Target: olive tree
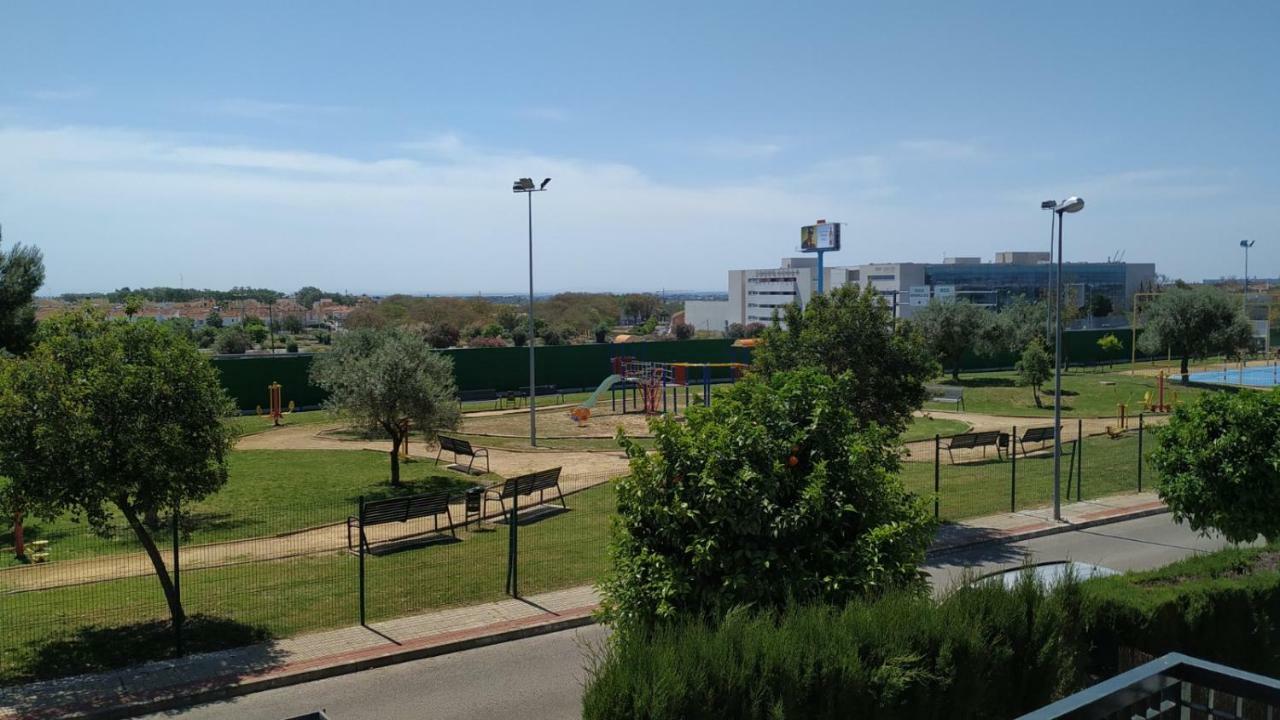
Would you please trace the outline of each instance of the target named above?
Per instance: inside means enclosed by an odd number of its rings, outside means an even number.
[[[66,513],[85,520],[96,532],[109,533],[117,513],[126,521],[151,562],[175,624],[185,618],[181,602],[146,518],[206,497],[225,485],[233,432],[221,419],[233,411],[215,370],[191,341],[156,321],[109,320],[89,308],[41,322],[31,354],[0,373],[0,468],[29,507],[49,516]]]
[[[1175,519],[1198,531],[1217,530],[1232,542],[1250,542],[1260,535],[1271,541],[1280,540],[1280,467],[1276,460],[1280,455],[1280,390],[1267,393],[1248,391],[1236,393],[1207,393],[1195,402],[1178,405],[1166,426],[1154,430],[1157,444],[1150,459],[1160,478],[1158,493],[1171,510]]]
[[[1220,289],[1211,287],[1191,288],[1175,288],[1162,292],[1142,311],[1143,331],[1139,338],[1139,349],[1150,354],[1159,353],[1167,349],[1180,359],[1180,371],[1183,384],[1189,383],[1189,362],[1192,357],[1204,357],[1216,354],[1232,354],[1248,348],[1252,341],[1252,332],[1239,304]]]
[[[390,328],[382,330],[364,329],[345,333],[335,340],[331,351],[316,356],[311,369],[311,380],[329,393],[325,406],[367,430],[384,434],[391,439],[390,462],[390,483],[400,487],[399,450],[413,428],[423,433],[427,440],[434,440],[439,430],[456,428],[461,418],[451,359],[433,350],[421,335],[402,328]]]
[[[41,250],[32,246],[26,246],[19,243],[7,251],[0,251],[0,349],[16,355],[25,353],[29,349],[36,330],[34,295],[44,283],[45,271]]]
[[[930,349],[950,373],[954,381],[959,382],[959,369],[965,355],[984,349],[992,319],[991,312],[966,301],[949,300],[945,301],[934,300],[912,316],[911,322],[918,327]]]
[[[1037,337],[1027,344],[1016,366],[1016,370],[1021,384],[1031,386],[1033,390],[1033,397],[1037,408],[1042,407],[1040,392],[1041,385],[1053,375],[1053,362],[1041,341]]]
[[[820,368],[830,376],[844,379],[839,386],[843,400],[863,423],[874,423],[898,430],[905,429],[913,411],[921,407],[927,397],[924,383],[937,374],[937,367],[919,334],[906,323],[895,323],[891,310],[881,297],[852,284],[812,298],[806,307],[786,306],[784,313],[785,326],[775,325],[765,330],[763,343],[754,352],[754,369],[765,376],[806,367]]]

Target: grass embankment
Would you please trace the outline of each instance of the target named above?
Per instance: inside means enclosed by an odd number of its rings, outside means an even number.
[[[6,632],[0,635],[0,684],[101,669],[120,657],[116,645],[128,641],[131,648],[130,664],[170,653],[172,633],[164,621],[167,614],[158,582],[152,575],[28,593],[0,594],[0,617],[6,618]],[[183,572],[182,585],[186,611],[213,619],[204,626],[239,643],[358,623],[357,558],[345,552],[328,552],[307,557]],[[508,541],[504,524],[459,532],[460,541],[429,544],[366,558],[368,619],[373,622],[441,608],[503,599]],[[613,485],[606,484],[566,497],[569,510],[520,526],[520,592],[527,595],[592,582],[607,569],[606,546],[615,499]],[[204,647],[214,647],[216,638],[203,637]],[[59,664],[44,661],[52,655],[62,659]]]
[[[1118,403],[1126,403],[1128,414],[1135,415],[1142,411],[1143,395],[1149,392],[1154,400],[1157,394],[1157,378],[1147,375],[1131,375],[1126,372],[1102,372],[1091,369],[1077,369],[1063,375],[1063,414],[1072,417],[1115,417]],[[1041,399],[1044,407],[1036,407],[1031,387],[1019,385],[1016,372],[961,373],[959,385],[964,388],[964,411],[987,415],[1044,417],[1053,415],[1052,378],[1044,384]],[[1196,387],[1185,387],[1174,381],[1166,381],[1166,402],[1181,401],[1191,401],[1203,393],[1214,391]],[[954,404],[926,403],[926,410],[958,410]],[[939,382],[943,384],[955,384],[949,377]]]
[[[228,461],[229,479],[224,487],[206,499],[183,509],[186,534],[182,544],[187,545],[266,536],[343,521],[354,512],[360,495],[369,499],[443,489],[464,489],[475,483],[489,484],[499,479],[494,475],[470,478],[427,461],[401,461],[402,489],[389,486],[389,459],[385,452],[333,450],[252,450],[231,452]],[[29,519],[26,528],[26,541],[47,540],[52,561],[141,551],[134,535],[121,517],[114,516],[109,537],[95,536],[86,525],[63,516],[53,520]],[[12,546],[11,527],[0,533],[0,548]],[[0,558],[0,567],[18,564],[11,552]],[[168,541],[168,513],[161,517],[166,526],[158,533]]]

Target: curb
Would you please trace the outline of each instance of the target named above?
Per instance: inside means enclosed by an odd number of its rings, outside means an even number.
[[[340,662],[291,672],[286,669],[276,674],[254,679],[213,678],[183,686],[175,686],[156,691],[152,696],[129,700],[109,708],[96,707],[93,703],[42,709],[29,715],[0,715],[0,720],[59,718],[86,720],[115,720],[225,700],[262,691],[306,683],[318,680],[547,634],[594,624],[595,605],[559,612],[559,619],[547,620],[536,618],[534,623],[491,634],[478,634],[456,640],[402,650],[386,649],[373,655],[349,662]],[[220,682],[227,683],[216,687],[208,687]]]
[[[1163,514],[1171,512],[1167,506],[1162,506],[1074,523],[1063,523],[1005,535],[981,538],[929,550],[925,553],[927,558],[935,558],[984,545],[1012,543],[1101,526]]]

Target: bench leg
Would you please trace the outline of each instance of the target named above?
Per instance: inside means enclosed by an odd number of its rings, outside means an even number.
[[[467,474],[470,475],[475,459],[475,455],[473,454],[467,468]]]
[[[447,504],[445,510],[446,516],[451,534],[456,540],[457,537],[456,528],[453,520],[452,519],[451,510]]]
[[[950,447],[946,448],[948,449],[949,463],[954,465],[954,457],[952,451]]]
[[[555,487],[557,491],[558,498],[561,504],[563,509],[567,510],[567,505],[565,502],[561,488],[558,482],[557,482]]]
[[[443,451],[443,447],[442,447],[438,449],[437,455],[435,461],[437,466],[439,465],[440,461],[440,457]]]
[[[347,536],[347,546],[349,551],[354,548],[352,546],[351,532],[352,526],[351,522],[351,518],[348,518],[346,526]]]

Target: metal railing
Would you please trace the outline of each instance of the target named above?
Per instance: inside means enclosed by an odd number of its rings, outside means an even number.
[[[1021,717],[1020,720],[1106,720],[1208,718],[1219,720],[1270,720],[1280,717],[1280,680],[1243,671],[1177,653],[1170,653]]]

